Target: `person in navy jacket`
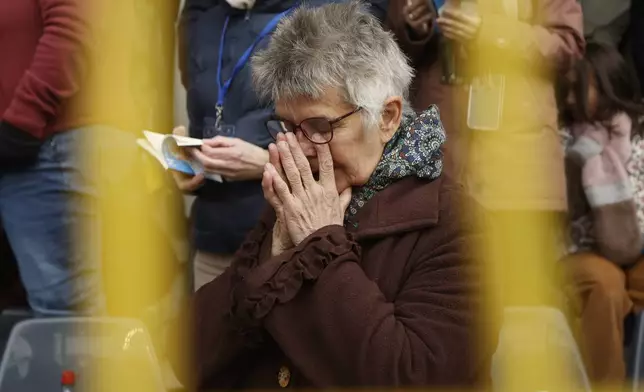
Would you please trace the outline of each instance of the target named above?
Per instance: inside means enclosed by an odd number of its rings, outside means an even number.
[[[260,103],[253,89],[250,68],[250,57],[267,45],[270,35],[281,18],[301,3],[296,0],[186,0],[179,22],[179,58],[182,81],[187,91],[187,108],[190,122],[188,132],[179,127],[174,133],[187,133],[192,137],[204,139],[205,145],[194,153],[208,171],[222,174],[224,182],[205,180],[203,176],[189,177],[174,173],[180,190],[197,195],[192,208],[192,237],[195,250],[194,265],[195,290],[215,278],[229,265],[233,254],[241,244],[248,231],[255,226],[265,205],[260,182],[264,167],[268,160],[267,146],[272,140],[264,124],[273,112],[272,107]],[[308,5],[325,4],[326,0],[316,0]]]

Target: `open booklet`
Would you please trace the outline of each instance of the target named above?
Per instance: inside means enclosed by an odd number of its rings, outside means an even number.
[[[144,133],[145,139],[137,139],[137,144],[157,159],[166,170],[170,169],[190,175],[204,174],[207,179],[219,182],[223,181],[221,175],[213,173],[206,172],[202,165],[196,160],[190,157],[185,154],[184,148],[189,147],[198,147],[203,144],[203,140],[194,138],[169,134],[161,134],[145,130]]]

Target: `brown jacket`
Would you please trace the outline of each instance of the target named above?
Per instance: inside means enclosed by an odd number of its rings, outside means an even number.
[[[461,227],[456,211],[460,207],[461,193],[449,180],[441,178],[433,182],[409,178],[394,184],[377,194],[357,215],[358,227],[328,226],[311,235],[297,247],[276,257],[270,257],[272,218],[263,219],[239,251],[231,269],[198,291],[195,301],[197,381],[200,390],[227,388],[279,388],[280,382],[294,388],[368,386],[470,386],[489,370],[477,359],[475,321],[479,296],[477,274],[465,250],[475,234]]]

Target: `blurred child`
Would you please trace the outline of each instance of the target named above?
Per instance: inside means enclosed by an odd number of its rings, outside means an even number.
[[[564,88],[566,99],[562,111],[566,113],[569,131],[565,136],[570,220],[570,239],[569,256],[563,261],[567,280],[567,292],[572,295],[573,310],[580,319],[581,344],[590,379],[598,383],[621,383],[625,377],[625,365],[623,357],[623,323],[627,315],[644,307],[644,190],[644,141],[637,123],[644,109],[641,105],[639,86],[636,78],[624,59],[615,49],[597,44],[588,44],[585,58],[578,61],[567,77]]]

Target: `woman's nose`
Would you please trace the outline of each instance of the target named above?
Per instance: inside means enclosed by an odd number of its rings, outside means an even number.
[[[314,157],[317,155],[314,144],[307,138],[303,131],[299,130],[297,131],[296,132],[296,137],[298,142],[306,157]]]

